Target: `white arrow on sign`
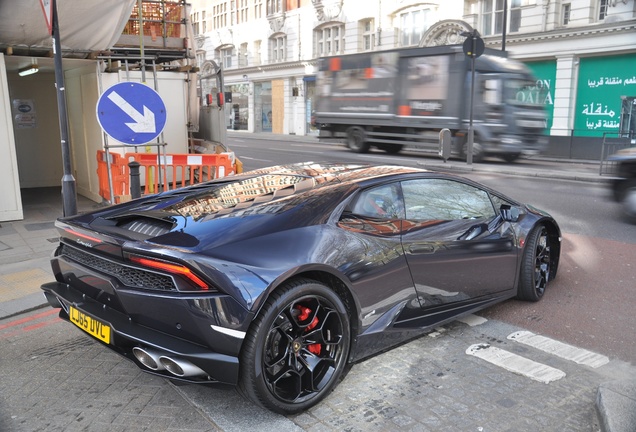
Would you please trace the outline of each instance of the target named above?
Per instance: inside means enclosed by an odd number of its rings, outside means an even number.
[[[135,121],[134,123],[125,123],[134,133],[156,133],[155,117],[154,113],[144,105],[144,111],[143,115],[118,94],[114,91],[107,96],[110,100]]]

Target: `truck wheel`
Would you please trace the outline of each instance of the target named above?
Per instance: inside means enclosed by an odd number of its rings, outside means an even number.
[[[626,186],[622,192],[622,205],[624,214],[628,221],[636,224],[636,179],[633,179],[628,182]]]
[[[387,144],[383,145],[377,147],[384,151],[388,154],[397,154],[402,150],[403,146],[404,145],[396,144]]]
[[[358,127],[350,128],[347,132],[347,147],[353,151],[359,153],[365,153],[369,151],[370,145],[366,142],[366,138],[364,130]]]
[[[483,161],[485,154],[484,154],[482,146],[477,142],[473,142],[473,162],[479,162]],[[466,141],[463,145],[461,155],[463,159],[466,159],[468,151],[468,142]]]
[[[502,154],[501,156],[503,160],[509,163],[513,163],[514,162],[520,157],[520,153],[505,153],[507,154]]]

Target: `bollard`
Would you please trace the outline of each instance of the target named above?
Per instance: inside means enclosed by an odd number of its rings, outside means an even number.
[[[141,197],[140,171],[140,163],[134,160],[128,163],[130,171],[130,191],[132,199],[136,199]]]

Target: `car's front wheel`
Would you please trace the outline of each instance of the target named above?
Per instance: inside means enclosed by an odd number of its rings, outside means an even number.
[[[326,286],[313,280],[303,279],[289,283],[272,294],[253,323],[245,339],[241,356],[241,372],[239,391],[256,403],[277,413],[292,414],[305,410],[322,400],[340,381],[346,368],[350,344],[350,325],[348,311],[337,294]]]
[[[537,301],[542,298],[549,282],[552,262],[550,241],[547,229],[544,225],[537,225],[530,233],[526,239],[526,247],[523,254],[519,286],[517,296],[520,300],[533,301]]]

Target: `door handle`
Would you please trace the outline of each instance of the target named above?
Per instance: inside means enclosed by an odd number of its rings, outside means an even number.
[[[428,244],[411,244],[408,249],[411,254],[427,254],[434,253],[435,249],[434,245]]]

